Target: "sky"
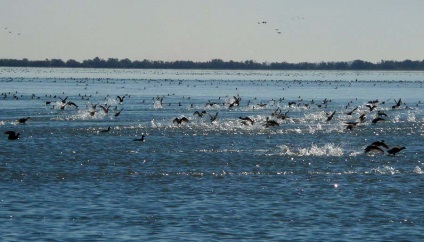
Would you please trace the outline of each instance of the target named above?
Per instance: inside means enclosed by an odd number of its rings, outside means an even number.
[[[68,60],[73,59],[80,61],[97,57],[104,59],[112,58],[136,60],[151,60],[174,61],[178,60],[207,61],[214,59],[221,59],[225,61],[290,62],[352,61],[358,59],[374,62],[385,60],[424,60],[424,0],[209,0],[11,0],[0,0],[0,59],[10,58],[15,59],[27,58],[31,60],[56,59]]]

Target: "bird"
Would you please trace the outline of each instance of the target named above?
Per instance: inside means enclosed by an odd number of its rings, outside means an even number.
[[[394,156],[394,155],[404,149],[406,149],[406,147],[402,147],[396,146],[397,147],[393,147],[390,149],[386,151],[389,153],[389,154]]]
[[[213,116],[209,114],[210,118],[211,123],[212,122],[215,122],[217,120],[218,112],[215,112],[217,113]]]
[[[241,117],[240,115],[239,119],[244,120],[242,122],[243,124],[247,124],[249,121],[250,125],[252,125],[254,124],[254,120],[246,116],[247,117]]]
[[[332,120],[334,115],[336,112],[335,110],[333,113],[329,114],[327,114],[327,120],[326,121],[328,122]]]
[[[195,111],[193,114],[193,115],[197,115],[198,117],[202,118],[204,114],[206,114],[208,113],[204,110],[200,112],[199,111]]]
[[[14,140],[19,139],[19,137],[20,133],[16,133],[15,131],[7,131],[3,133],[8,135],[8,140]]]
[[[400,97],[398,101],[397,102],[394,98],[394,100],[396,104],[393,106],[392,105],[392,109],[399,108],[400,107],[402,103],[401,99]]]
[[[266,119],[265,125],[264,123],[265,127],[279,126],[278,122],[277,122],[274,120],[270,120],[268,116]]]
[[[68,97],[67,95],[63,100],[61,97],[58,98],[62,100],[60,101],[64,104],[65,104]]]
[[[374,104],[371,105],[369,104],[364,105],[369,108],[370,112],[374,110],[377,106]]]
[[[122,107],[120,111],[115,113],[114,116],[117,117],[119,116],[123,109]]]
[[[180,125],[184,122],[189,122],[189,120],[185,117],[179,118],[177,117],[173,119],[173,123],[178,123],[176,124]]]
[[[380,121],[385,121],[387,120],[380,117],[376,117],[378,118],[374,118],[372,121],[372,124],[375,124]]]
[[[354,109],[350,111],[345,113],[347,115],[352,115],[354,111],[355,111],[359,108],[357,107],[354,108]]]
[[[70,101],[68,101],[66,104],[70,106],[76,106],[74,107],[78,108],[78,104],[77,106],[74,102]]]
[[[385,144],[384,140],[380,140],[382,141],[376,141],[371,144],[372,146],[376,146],[380,147],[381,146],[387,149],[390,148]]]
[[[111,106],[104,105],[106,106],[99,105],[99,107],[103,110],[105,114],[108,114],[110,107]]]
[[[121,105],[123,103],[124,99],[127,95],[126,93],[125,95],[121,97],[118,95],[117,97],[119,100]]]
[[[366,117],[366,113],[362,113],[359,118],[361,123],[365,122]]]
[[[25,124],[28,119],[30,119],[30,117],[25,117],[27,118],[20,118],[16,121],[18,121],[18,123],[23,124]]]
[[[346,129],[353,130],[354,126],[355,128],[359,122],[345,122],[346,126],[347,125]]]
[[[370,153],[368,152],[373,152],[384,153],[384,150],[377,146],[373,145],[371,145],[367,146],[364,150],[365,150],[365,154]]]
[[[138,138],[134,139],[132,140],[134,141],[139,141],[144,142],[145,140],[145,135],[144,134],[140,137],[142,138],[136,139]]]
[[[109,132],[111,129],[111,127],[107,127],[109,128],[99,131],[102,132]]]

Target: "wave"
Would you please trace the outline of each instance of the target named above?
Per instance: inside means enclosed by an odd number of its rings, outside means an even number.
[[[303,148],[299,148],[295,150],[291,150],[287,145],[282,145],[278,147],[281,149],[280,155],[300,156],[335,156],[339,157],[343,155],[344,153],[342,148],[337,146],[332,143],[328,143],[321,146],[320,146],[313,144],[312,143],[310,147]]]

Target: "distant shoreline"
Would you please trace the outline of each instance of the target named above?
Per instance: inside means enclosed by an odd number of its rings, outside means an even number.
[[[401,61],[385,60],[376,63],[360,60],[332,62],[317,62],[313,63],[309,62],[292,63],[284,62],[266,62],[260,63],[252,60],[240,61],[224,61],[220,59],[214,59],[205,62],[183,61],[151,61],[153,60],[133,61],[126,59],[108,58],[107,60],[94,57],[96,58],[84,60],[80,62],[72,59],[65,61],[58,59],[35,60],[21,59],[0,59],[0,67],[33,67],[56,68],[92,68],[115,69],[163,69],[222,70],[385,70],[424,71],[424,60],[420,61],[405,60]]]

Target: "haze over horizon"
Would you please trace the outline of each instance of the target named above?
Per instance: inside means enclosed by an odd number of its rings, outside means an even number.
[[[414,0],[405,1],[385,0],[364,1],[328,0],[324,1],[302,0],[273,0],[255,1],[245,0],[223,1],[191,0],[179,1],[161,0],[121,1],[109,0],[75,1],[53,0],[36,1],[24,0],[0,0],[0,58],[23,59],[74,59],[79,61],[96,57],[138,60],[153,60],[174,61],[179,60],[206,61],[217,59],[240,61],[251,60],[262,62],[293,62],[350,61],[357,59],[374,62],[382,60],[423,60],[424,46],[421,42],[424,37],[424,30],[421,26],[424,21],[421,11],[424,7],[424,1]]]

